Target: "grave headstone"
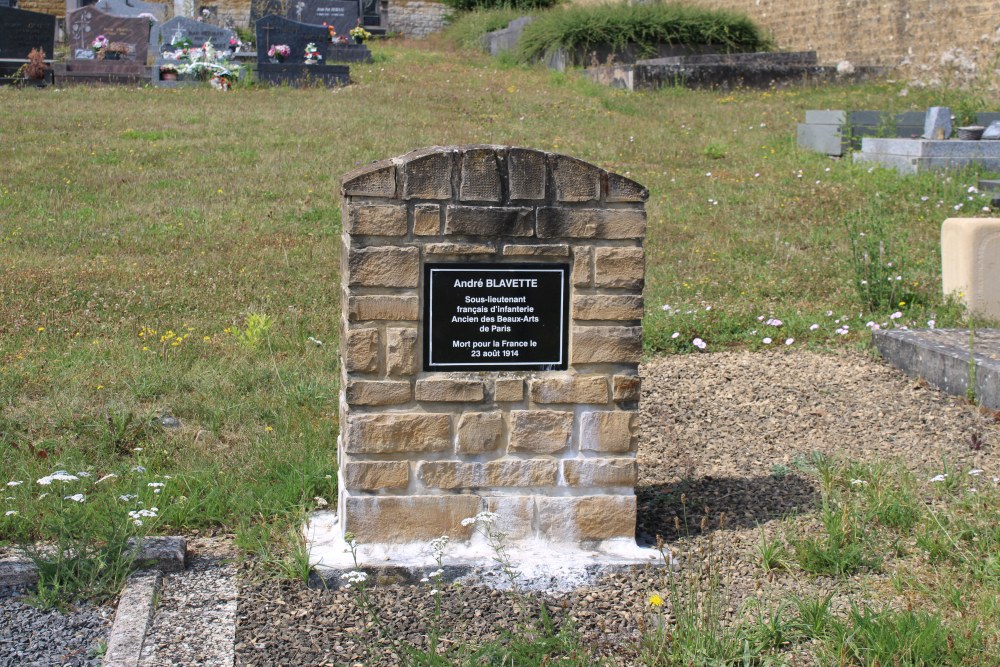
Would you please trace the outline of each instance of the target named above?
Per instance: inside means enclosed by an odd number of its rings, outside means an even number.
[[[640,387],[646,189],[634,181],[571,157],[524,148],[493,146],[432,147],[362,167],[343,177],[343,276],[341,366],[344,371],[340,407],[338,527],[364,544],[422,543],[446,533],[453,539],[470,540],[474,528],[461,520],[485,510],[501,515],[499,527],[512,541],[541,539],[566,545],[635,544],[637,415]]]
[[[0,7],[0,58],[25,60],[32,49],[37,48],[44,50],[47,58],[52,58],[54,49],[56,18],[46,14],[5,7]]]
[[[927,112],[925,121],[923,138],[931,140],[945,140],[950,138],[952,129],[951,118],[951,110],[947,107],[930,107]]]
[[[255,25],[261,19],[267,16],[274,15],[283,15],[285,4],[283,0],[251,0],[250,9],[250,24]]]
[[[1000,121],[993,121],[985,130],[982,137],[983,140],[1000,140]]]
[[[149,35],[150,31],[149,22],[146,18],[137,18],[112,16],[92,7],[85,7],[71,13],[67,18],[67,31],[70,50],[70,58],[74,60],[94,60],[94,55],[90,45],[97,36],[104,35],[109,42],[125,44],[127,52],[122,56],[122,60],[145,64],[148,51]]]
[[[287,0],[286,18],[302,23],[313,24],[332,24],[335,28],[337,35],[348,37],[348,32],[357,25],[360,14],[358,0]]]
[[[228,48],[229,40],[236,35],[232,30],[218,26],[209,24],[185,17],[174,17],[161,24],[154,25],[150,33],[150,45],[154,52],[159,53],[171,49],[171,44],[181,38],[188,38],[194,46],[199,46],[210,40],[214,47],[221,50]]]
[[[115,16],[132,17],[137,17],[141,14],[149,14],[155,17],[157,23],[166,20],[167,6],[161,3],[151,3],[140,0],[98,0],[94,6],[104,12]]]
[[[284,63],[293,64],[300,64],[304,62],[304,51],[307,43],[315,43],[324,59],[326,58],[328,32],[326,28],[321,25],[308,24],[290,20],[276,15],[270,15],[257,21],[256,28],[258,63],[268,63],[269,59],[267,53],[271,46],[284,44],[290,47],[290,54]]]

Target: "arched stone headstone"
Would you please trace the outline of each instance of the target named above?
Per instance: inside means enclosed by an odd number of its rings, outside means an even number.
[[[585,546],[609,540],[633,541],[636,519],[636,435],[642,331],[646,189],[631,180],[567,156],[520,148],[489,146],[432,147],[362,167],[343,177],[342,271],[339,530],[351,532],[360,543],[419,543],[443,535],[466,540],[473,529],[461,521],[485,509],[500,514],[509,540],[537,538]]]

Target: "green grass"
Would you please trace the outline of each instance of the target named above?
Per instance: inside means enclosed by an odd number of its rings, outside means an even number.
[[[351,67],[356,84],[341,90],[243,87],[224,94],[207,88],[168,90],[106,87],[35,90],[0,89],[0,137],[6,158],[0,194],[0,482],[23,480],[1,507],[20,514],[0,517],[0,542],[56,538],[55,507],[40,501],[35,480],[58,469],[117,475],[87,496],[107,522],[124,522],[135,505],[116,501],[136,484],[135,466],[169,477],[155,533],[207,528],[234,531],[247,551],[280,550],[303,511],[336,496],[339,177],[360,164],[433,144],[490,143],[521,145],[571,154],[649,186],[645,342],[649,352],[692,352],[695,335],[708,342],[707,350],[762,349],[764,333],[798,347],[838,348],[864,345],[868,319],[889,324],[891,311],[902,310],[898,324],[960,325],[963,313],[940,297],[939,225],[944,216],[976,214],[983,200],[967,200],[974,173],[902,177],[795,149],[794,126],[810,108],[913,109],[949,101],[935,91],[914,90],[903,98],[896,83],[724,93],[674,90],[628,94],[539,68],[501,67],[485,56],[434,42],[414,47],[376,45],[377,63]],[[876,214],[907,269],[903,281],[914,302],[874,311],[864,306],[855,287],[847,216],[884,199]],[[977,552],[979,545],[921,522],[914,532]],[[766,332],[759,316],[780,318],[783,326]],[[985,578],[997,566],[991,555],[977,570]],[[166,413],[180,419],[179,429],[159,425]],[[851,324],[848,335],[835,334],[838,319]],[[885,509],[886,523],[909,521]],[[294,558],[284,571],[301,572]]]

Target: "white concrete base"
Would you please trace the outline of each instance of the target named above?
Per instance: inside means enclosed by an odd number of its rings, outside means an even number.
[[[519,574],[518,585],[528,590],[569,591],[586,585],[602,575],[626,568],[665,565],[662,556],[656,549],[639,547],[632,539],[619,538],[604,541],[592,549],[584,549],[574,544],[559,544],[532,538],[507,543],[507,553],[513,567]],[[402,583],[415,583],[438,567],[429,544],[366,544],[357,546],[357,568],[345,541],[335,512],[315,512],[304,528],[311,566],[330,588],[340,587],[339,574],[356,569],[375,570],[377,578]],[[446,548],[443,561],[444,579],[469,584],[487,585],[494,588],[506,588],[510,584],[496,560],[496,553],[477,532],[469,543],[451,542]]]

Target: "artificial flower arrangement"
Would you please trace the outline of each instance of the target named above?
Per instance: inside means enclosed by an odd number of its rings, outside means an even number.
[[[361,43],[371,38],[372,34],[368,31],[364,29],[361,25],[357,25],[357,26],[349,31],[350,36],[354,38],[356,42]]]
[[[99,35],[93,40],[91,44],[91,48],[95,55],[95,56],[99,56],[109,45],[109,41],[105,35]]]
[[[304,56],[304,60],[305,64],[310,65],[315,64],[322,60],[322,56],[319,51],[315,43],[311,42],[305,47]]]
[[[229,39],[229,46],[230,50],[234,53],[240,49],[243,45],[242,41],[237,37],[234,36]]]
[[[269,49],[267,53],[269,57],[277,60],[280,62],[289,56],[291,51],[289,46],[284,44],[280,44],[278,45],[272,45]]]
[[[332,44],[346,44],[348,40],[347,37],[337,35],[335,28],[332,24],[328,24],[324,21],[323,26],[327,28],[328,32],[328,42]]]

